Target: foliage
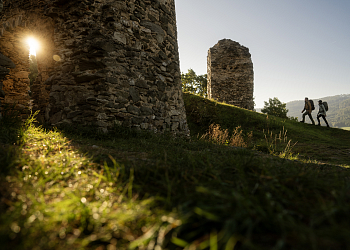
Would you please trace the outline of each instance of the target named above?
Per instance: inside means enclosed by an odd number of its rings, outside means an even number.
[[[298,118],[296,117],[291,116],[287,118],[290,120],[296,122],[298,122]]]
[[[6,161],[12,168],[5,173],[0,173],[0,244],[5,249],[84,249],[88,250],[143,249],[258,249],[347,249],[350,245],[350,208],[348,204],[350,197],[348,181],[350,177],[349,170],[336,165],[349,163],[347,152],[349,148],[350,132],[342,130],[311,126],[226,105],[185,93],[185,99],[188,121],[193,133],[191,140],[162,135],[148,134],[116,126],[108,135],[97,133],[93,128],[67,127],[61,129],[36,127],[32,119],[22,126],[21,143],[17,144],[17,155]],[[234,134],[235,129],[246,143],[249,132],[253,131],[251,144],[244,148],[231,147],[195,137],[210,133],[210,124],[218,124],[215,134]],[[256,147],[267,140],[267,144],[272,145],[274,154],[282,153],[288,140],[298,141],[293,150],[302,150],[308,157],[292,161],[258,151]],[[13,141],[3,143],[8,147]]]
[[[198,75],[195,73],[193,69],[189,69],[187,73],[186,74],[182,73],[181,75],[182,87],[183,91],[198,95],[202,97],[207,97],[207,74],[203,75]]]
[[[274,99],[269,98],[269,102],[264,102],[264,107],[261,111],[262,113],[270,115],[273,115],[277,117],[283,118],[287,118],[288,109],[286,109],[286,104],[282,103],[277,97],[272,98]]]
[[[255,148],[259,150],[267,152],[273,155],[280,156],[278,157],[284,158],[293,159],[293,153],[292,151],[297,142],[292,144],[292,140],[287,138],[287,130],[284,129],[277,134],[276,134],[271,131],[264,131],[265,143],[266,144],[262,143],[259,145],[255,145]]]
[[[29,70],[30,72],[29,76],[28,76],[30,80],[30,84],[32,85],[36,78],[38,74],[38,69],[37,60],[35,55],[30,55],[29,60]]]
[[[240,126],[236,127],[233,131],[232,135],[230,137],[229,134],[228,129],[224,130],[221,130],[220,125],[216,124],[211,124],[209,127],[209,131],[205,134],[201,136],[201,139],[206,140],[208,140],[214,143],[238,147],[242,147],[246,148],[251,140],[252,138],[252,133],[251,131],[248,135],[246,140],[242,134],[244,132],[242,131]]]

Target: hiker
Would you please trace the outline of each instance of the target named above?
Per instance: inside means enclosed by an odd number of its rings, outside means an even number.
[[[312,105],[310,101],[309,101],[307,97],[305,99],[305,104],[304,108],[301,113],[303,113],[302,118],[303,118],[301,122],[305,123],[305,116],[308,115],[310,119],[311,120],[313,125],[315,125],[315,123],[313,119],[311,114],[312,110]],[[306,111],[305,112],[305,113],[302,112]]]
[[[322,117],[325,122],[328,128],[329,126],[329,125],[326,119],[326,109],[322,101],[323,100],[319,100],[318,102],[319,106],[319,110],[317,115],[318,125],[318,126],[322,125],[320,123],[320,117]]]

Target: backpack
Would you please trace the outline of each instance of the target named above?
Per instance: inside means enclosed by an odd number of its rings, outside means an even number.
[[[321,103],[324,105],[326,111],[328,111],[328,103],[326,102]]]
[[[312,110],[315,110],[315,108],[313,100],[309,100],[310,104],[311,104]]]

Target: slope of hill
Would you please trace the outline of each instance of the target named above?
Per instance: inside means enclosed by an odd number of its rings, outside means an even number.
[[[184,94],[189,125],[192,135],[201,135],[206,132],[209,125],[213,123],[220,124],[222,128],[232,130],[240,125],[246,134],[253,130],[253,137],[257,144],[260,140],[264,140],[267,131],[277,134],[281,131],[287,130],[288,138],[295,142],[298,142],[294,148],[294,152],[302,156],[316,160],[320,160],[325,159],[329,162],[336,158],[343,159],[342,164],[349,163],[348,154],[350,143],[343,139],[347,138],[350,140],[350,134],[339,129],[328,129],[324,127],[312,126],[271,116],[270,117],[263,114],[220,103],[198,97],[193,95]],[[327,148],[329,147],[338,148],[333,153],[335,157],[331,157],[331,153]],[[321,149],[325,149],[324,153],[329,156],[319,155]]]
[[[192,138],[175,138],[170,135],[159,135],[116,127],[107,134],[99,134],[93,128],[73,127],[44,129],[31,121],[22,124],[7,114],[0,122],[0,244],[3,249],[85,249],[89,250],[142,249],[219,249],[255,249],[259,250],[276,249],[348,249],[350,245],[349,171],[350,131],[331,128],[317,127],[272,117],[191,95],[185,93],[184,98]],[[240,126],[242,137],[247,148],[232,146],[224,139],[220,145],[218,136],[197,139],[206,134],[212,123],[220,125],[222,130],[228,129],[230,133]]]
[[[313,112],[313,116],[316,122],[316,115],[318,111],[318,107],[317,102],[320,99],[328,102],[329,108],[329,112],[327,112],[327,119],[332,127],[350,127],[350,93],[345,95],[340,95],[313,99],[315,103],[315,111]],[[287,102],[287,108],[289,111],[287,116],[297,117],[300,121],[301,117],[301,111],[304,105],[303,99],[298,101]],[[310,123],[309,119],[306,119],[308,123]]]

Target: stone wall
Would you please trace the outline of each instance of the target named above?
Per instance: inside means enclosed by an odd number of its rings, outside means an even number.
[[[17,9],[13,13],[14,17],[4,24],[3,25],[4,28],[0,30],[0,51],[6,56],[10,58],[15,63],[16,67],[10,70],[9,76],[3,81],[3,89],[6,94],[4,101],[4,103],[16,103],[18,108],[22,110],[28,108],[28,104],[30,99],[29,95],[30,85],[30,81],[28,77],[29,73],[29,47],[27,43],[28,37],[36,37],[39,41],[40,39],[41,49],[37,51],[37,58],[40,63],[38,66],[42,76],[50,66],[50,71],[53,70],[52,50],[49,45],[53,46],[52,37],[54,27],[52,23],[48,25],[51,20],[39,14],[34,12],[25,14]],[[46,98],[42,93],[37,91],[36,87],[32,86],[32,90],[34,93],[34,97],[40,96],[41,99],[47,99],[45,103],[41,103],[41,107],[44,108],[48,103],[48,93],[46,93]],[[42,85],[42,80],[39,76],[37,84]],[[35,98],[36,103],[40,100]]]
[[[15,64],[7,57],[0,53],[0,119],[2,119],[2,102],[3,100],[6,96],[5,92],[3,90],[3,81],[9,73],[10,72],[9,68],[15,68]],[[0,11],[2,8],[2,2],[0,2]]]
[[[37,54],[39,75],[31,88],[34,100],[34,108],[41,111],[42,119],[54,124],[66,123],[97,126],[104,131],[115,124],[160,132],[168,131],[178,134],[189,134],[181,89],[181,85],[174,0],[40,0],[13,0],[5,2],[3,11],[0,17],[0,51],[15,62],[17,70],[12,72],[6,81],[28,86],[27,78],[18,78],[18,72],[22,73],[21,77],[27,77],[28,69],[28,46],[23,45],[23,37],[34,36],[42,44]],[[11,83],[7,83],[5,92],[8,96]],[[24,95],[22,88],[19,92]],[[18,88],[13,87],[13,92]]]
[[[254,108],[253,94],[254,86],[254,78],[253,65],[249,51],[249,49],[241,45],[237,42],[227,39],[222,39],[215,46],[209,49],[207,58],[208,66],[207,70],[208,82],[208,97],[216,100],[222,102],[246,109],[253,110]]]

